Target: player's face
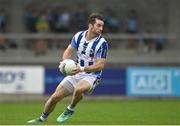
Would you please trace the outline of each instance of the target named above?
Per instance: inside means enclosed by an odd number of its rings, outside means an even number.
[[[92,32],[97,35],[100,35],[102,33],[104,25],[104,21],[97,19],[96,20],[96,21],[92,28]]]

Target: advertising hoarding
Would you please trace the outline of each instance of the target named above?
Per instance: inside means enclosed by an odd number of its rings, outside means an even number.
[[[172,67],[129,67],[127,70],[127,95],[130,96],[180,96],[180,68]]]
[[[21,93],[31,93],[43,94],[44,90],[44,68],[40,66],[0,66],[0,93],[4,94]]]

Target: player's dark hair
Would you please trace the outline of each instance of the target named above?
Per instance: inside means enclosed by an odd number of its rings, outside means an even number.
[[[97,18],[98,19],[104,21],[103,15],[102,15],[99,13],[93,13],[89,16],[88,20],[88,24],[95,24]]]

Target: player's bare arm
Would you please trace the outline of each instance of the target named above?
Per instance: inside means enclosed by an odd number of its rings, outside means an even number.
[[[70,58],[74,50],[74,49],[70,44],[66,49],[63,54],[63,60]]]
[[[73,74],[76,74],[80,72],[92,72],[101,71],[104,67],[106,63],[106,59],[102,58],[98,58],[98,60],[97,58],[95,64],[88,66],[87,66],[83,68],[79,66],[76,66],[78,67],[73,70]]]
[[[104,67],[106,63],[106,59],[102,58],[98,58],[98,60],[97,58],[95,64],[88,66],[87,65],[84,69],[85,72],[92,72],[101,71]]]

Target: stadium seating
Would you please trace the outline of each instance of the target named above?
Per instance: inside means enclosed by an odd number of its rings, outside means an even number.
[[[33,63],[37,64],[42,63],[46,64],[50,62],[55,65],[59,59],[59,55],[62,55],[63,50],[67,45],[71,38],[72,37],[66,37],[69,35],[60,35],[62,37],[60,41],[53,38],[50,38],[47,51],[45,55],[37,56],[34,53],[33,47],[27,49],[27,45],[31,45],[34,41],[29,40],[27,38],[23,38],[19,37],[19,34],[28,34],[23,23],[24,9],[28,4],[32,4],[37,12],[37,13],[41,12],[45,8],[51,8],[58,6],[66,6],[69,11],[71,15],[76,8],[80,4],[86,7],[89,12],[97,11],[102,12],[102,10],[108,6],[116,13],[117,18],[122,21],[119,33],[111,34],[107,33],[107,39],[109,42],[110,47],[109,56],[109,64],[117,63],[121,64],[140,63],[158,63],[163,63],[167,64],[180,62],[178,58],[179,51],[180,47],[180,43],[178,42],[176,34],[174,34],[172,25],[174,19],[170,19],[168,13],[173,12],[173,8],[169,5],[177,1],[173,1],[163,0],[156,1],[152,1],[134,0],[135,1],[127,0],[122,0],[118,1],[116,0],[112,0],[110,5],[102,0],[94,1],[89,3],[88,0],[80,1],[76,2],[72,0],[65,1],[61,1],[61,5],[58,0],[54,0],[53,2],[50,0],[34,0],[28,1],[20,0],[13,2],[10,0],[0,0],[0,8],[6,8],[5,10],[8,16],[8,29],[5,35],[6,41],[10,42],[15,45],[15,48],[12,48],[7,45],[8,49],[5,53],[0,51],[0,64],[13,62],[18,63],[26,62],[24,63]],[[145,51],[144,46],[143,40],[138,39],[136,48],[130,49],[127,46],[128,39],[128,35],[124,29],[124,21],[127,16],[127,12],[132,9],[137,11],[139,17],[142,23],[141,28],[138,34],[139,36],[146,30],[151,30],[153,34],[157,36],[162,33],[166,35],[165,38],[167,38],[167,42],[165,46],[162,51],[158,52],[150,52]],[[10,6],[14,8],[22,6],[22,9],[14,9],[13,13],[5,7]],[[71,28],[75,31],[71,31],[71,36],[76,32],[75,28]],[[12,15],[17,14],[17,17]],[[42,2],[44,4],[38,4]],[[71,5],[75,5],[72,8]],[[54,34],[58,36],[60,34]],[[168,59],[165,57],[169,56]],[[175,32],[179,30],[174,30]],[[14,38],[11,36],[16,36]],[[167,23],[171,22],[171,24]],[[32,36],[31,35],[26,36]]]

